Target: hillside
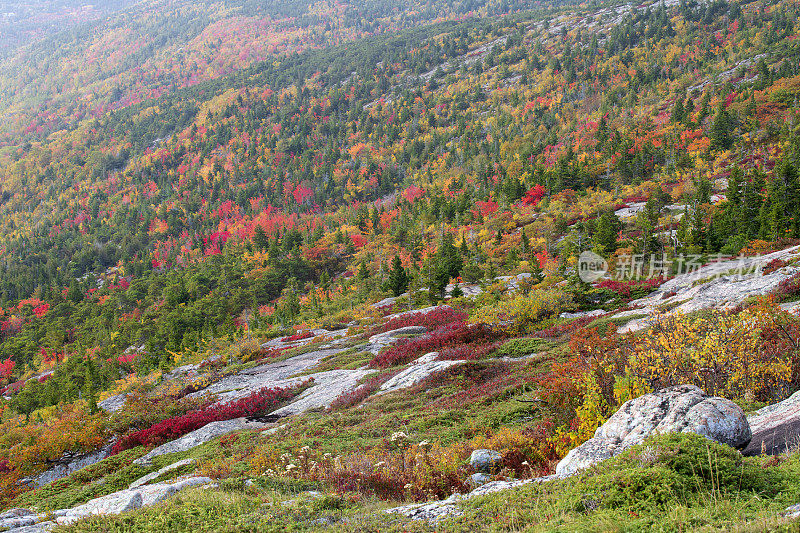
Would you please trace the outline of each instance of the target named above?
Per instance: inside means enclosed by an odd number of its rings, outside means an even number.
[[[108,4],[79,24],[38,14],[64,31],[20,25],[3,42],[0,88],[0,497],[0,528],[33,524],[65,531],[341,529],[346,530],[601,530],[794,528],[785,508],[798,503],[794,393],[800,389],[800,161],[798,5],[794,1],[597,3],[461,2],[167,2]],[[598,447],[620,455],[564,477],[556,466],[592,444],[628,401],[690,385],[727,402],[751,437],[733,444],[686,423],[710,439],[664,436]],[[485,473],[469,459],[475,449],[497,452]],[[71,13],[68,1],[40,4],[38,13]]]

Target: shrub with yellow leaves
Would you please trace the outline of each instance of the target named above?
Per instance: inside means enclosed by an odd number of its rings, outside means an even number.
[[[547,319],[558,316],[560,312],[571,308],[573,304],[572,296],[564,291],[552,289],[532,290],[528,295],[518,294],[490,305],[476,309],[470,318],[470,322],[487,324],[498,327],[510,335],[522,335],[533,331],[534,327]]]
[[[763,304],[744,310],[737,314],[715,310],[701,316],[671,315],[658,320],[647,333],[639,338],[629,360],[630,373],[650,384],[654,388],[693,382],[711,395],[739,398],[749,391],[764,400],[771,399],[787,387],[792,379],[793,360],[797,355],[797,349],[778,352],[764,344],[764,335],[776,331],[781,332],[781,325],[789,317],[773,306]]]

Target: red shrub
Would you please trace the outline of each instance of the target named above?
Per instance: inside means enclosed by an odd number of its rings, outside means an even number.
[[[439,360],[474,360],[481,359],[495,351],[503,343],[499,342],[492,342],[485,344],[478,345],[472,344],[463,344],[455,346],[449,346],[440,350]]]
[[[282,342],[291,342],[305,339],[315,336],[311,331],[305,331],[303,332],[299,332],[293,335],[285,337],[279,340]]]
[[[764,266],[762,270],[762,274],[766,275],[771,273],[787,265],[786,261],[777,258],[772,260]]]
[[[665,282],[665,278],[660,277],[643,280],[617,281],[619,280],[604,280],[596,285],[598,288],[610,290],[618,295],[623,299],[630,298],[633,293],[646,293],[651,291]]]
[[[173,440],[202,427],[210,422],[226,420],[242,417],[251,417],[264,414],[273,409],[278,405],[297,395],[312,380],[308,380],[296,386],[287,388],[263,388],[244,398],[221,404],[214,404],[201,409],[189,412],[183,415],[162,421],[146,429],[127,434],[118,440],[111,452],[115,454],[139,445],[150,446],[158,445],[168,441]]]
[[[538,184],[531,188],[522,199],[522,204],[529,206],[536,206],[539,202],[546,192],[545,188]]]
[[[465,313],[457,311],[449,307],[443,306],[426,313],[420,312],[407,313],[402,316],[391,319],[371,332],[372,334],[381,333],[409,326],[424,326],[430,332],[438,329],[444,326],[455,323],[463,323],[466,319],[468,315]]]
[[[478,345],[497,340],[505,335],[485,324],[468,325],[462,322],[456,322],[441,327],[417,339],[403,339],[379,354],[371,361],[370,366],[383,368],[406,363],[425,353],[437,350],[446,346],[469,344]]]
[[[623,199],[623,202],[628,203],[636,203],[647,202],[649,198],[645,195],[633,195],[635,196],[630,196]]]
[[[800,272],[782,281],[778,286],[773,293],[777,298],[781,300],[797,295],[800,291]]]

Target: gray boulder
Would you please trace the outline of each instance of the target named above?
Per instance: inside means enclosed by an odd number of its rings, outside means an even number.
[[[748,416],[748,420],[752,434],[751,442],[743,452],[744,455],[752,456],[761,454],[776,455],[800,445],[800,390],[785,400],[765,407]]]
[[[502,455],[496,451],[484,449],[473,450],[470,459],[470,464],[474,471],[478,473],[490,473],[501,466],[502,462]]]
[[[570,475],[616,455],[627,448],[642,442],[650,435],[669,433],[695,433],[712,440],[738,448],[746,447],[751,439],[750,426],[741,408],[729,400],[717,397],[709,397],[698,387],[691,385],[683,385],[659,390],[626,402],[607,422],[597,429],[593,438],[569,452],[556,467],[556,475]]]
[[[477,487],[485,484],[491,481],[492,477],[488,474],[478,472],[480,473],[475,473],[470,476],[469,482],[473,487]]]
[[[169,442],[157,447],[145,455],[135,460],[133,464],[144,465],[149,465],[152,459],[164,454],[177,452],[186,451],[205,443],[217,437],[236,431],[248,429],[261,429],[266,427],[270,424],[250,421],[243,417],[234,419],[222,421],[212,422],[175,440]]]

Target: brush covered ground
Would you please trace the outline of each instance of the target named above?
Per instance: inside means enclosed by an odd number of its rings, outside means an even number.
[[[796,2],[745,2],[541,5],[513,2],[363,4],[289,2],[277,7],[222,2],[206,8],[149,1],[15,50],[0,66],[0,386],[0,496],[3,508],[65,509],[124,488],[147,473],[189,457],[196,461],[164,476],[207,475],[219,486],[188,490],[163,503],[116,517],[93,518],[62,528],[75,531],[182,530],[573,530],[792,529],[783,509],[800,501],[796,453],[753,458],[690,436],[660,437],[576,477],[463,501],[461,515],[433,525],[383,513],[384,508],[468,492],[470,451],[487,447],[503,454],[495,479],[525,479],[551,473],[557,460],[586,439],[626,400],[665,386],[689,383],[738,402],[747,411],[784,399],[799,388],[800,210],[800,55]],[[133,462],[153,449],[208,424],[246,416],[272,425],[268,430],[232,432],[190,450],[158,456],[148,466]],[[577,256],[589,249],[620,269],[631,254],[644,260],[626,279],[583,282],[576,274]],[[29,482],[66,456],[97,450],[112,439],[113,456],[39,488]],[[736,260],[692,278],[664,260],[684,254],[699,266],[723,258],[767,255],[762,268],[739,279]],[[271,415],[297,405],[336,371],[359,381],[318,405],[275,421]],[[458,362],[387,392],[380,389],[432,351],[436,362]],[[247,390],[228,386],[283,363],[298,371]],[[374,337],[407,325],[426,328],[378,346]],[[107,413],[97,403],[127,393],[123,409]],[[391,314],[444,302],[449,305],[411,316]]]

